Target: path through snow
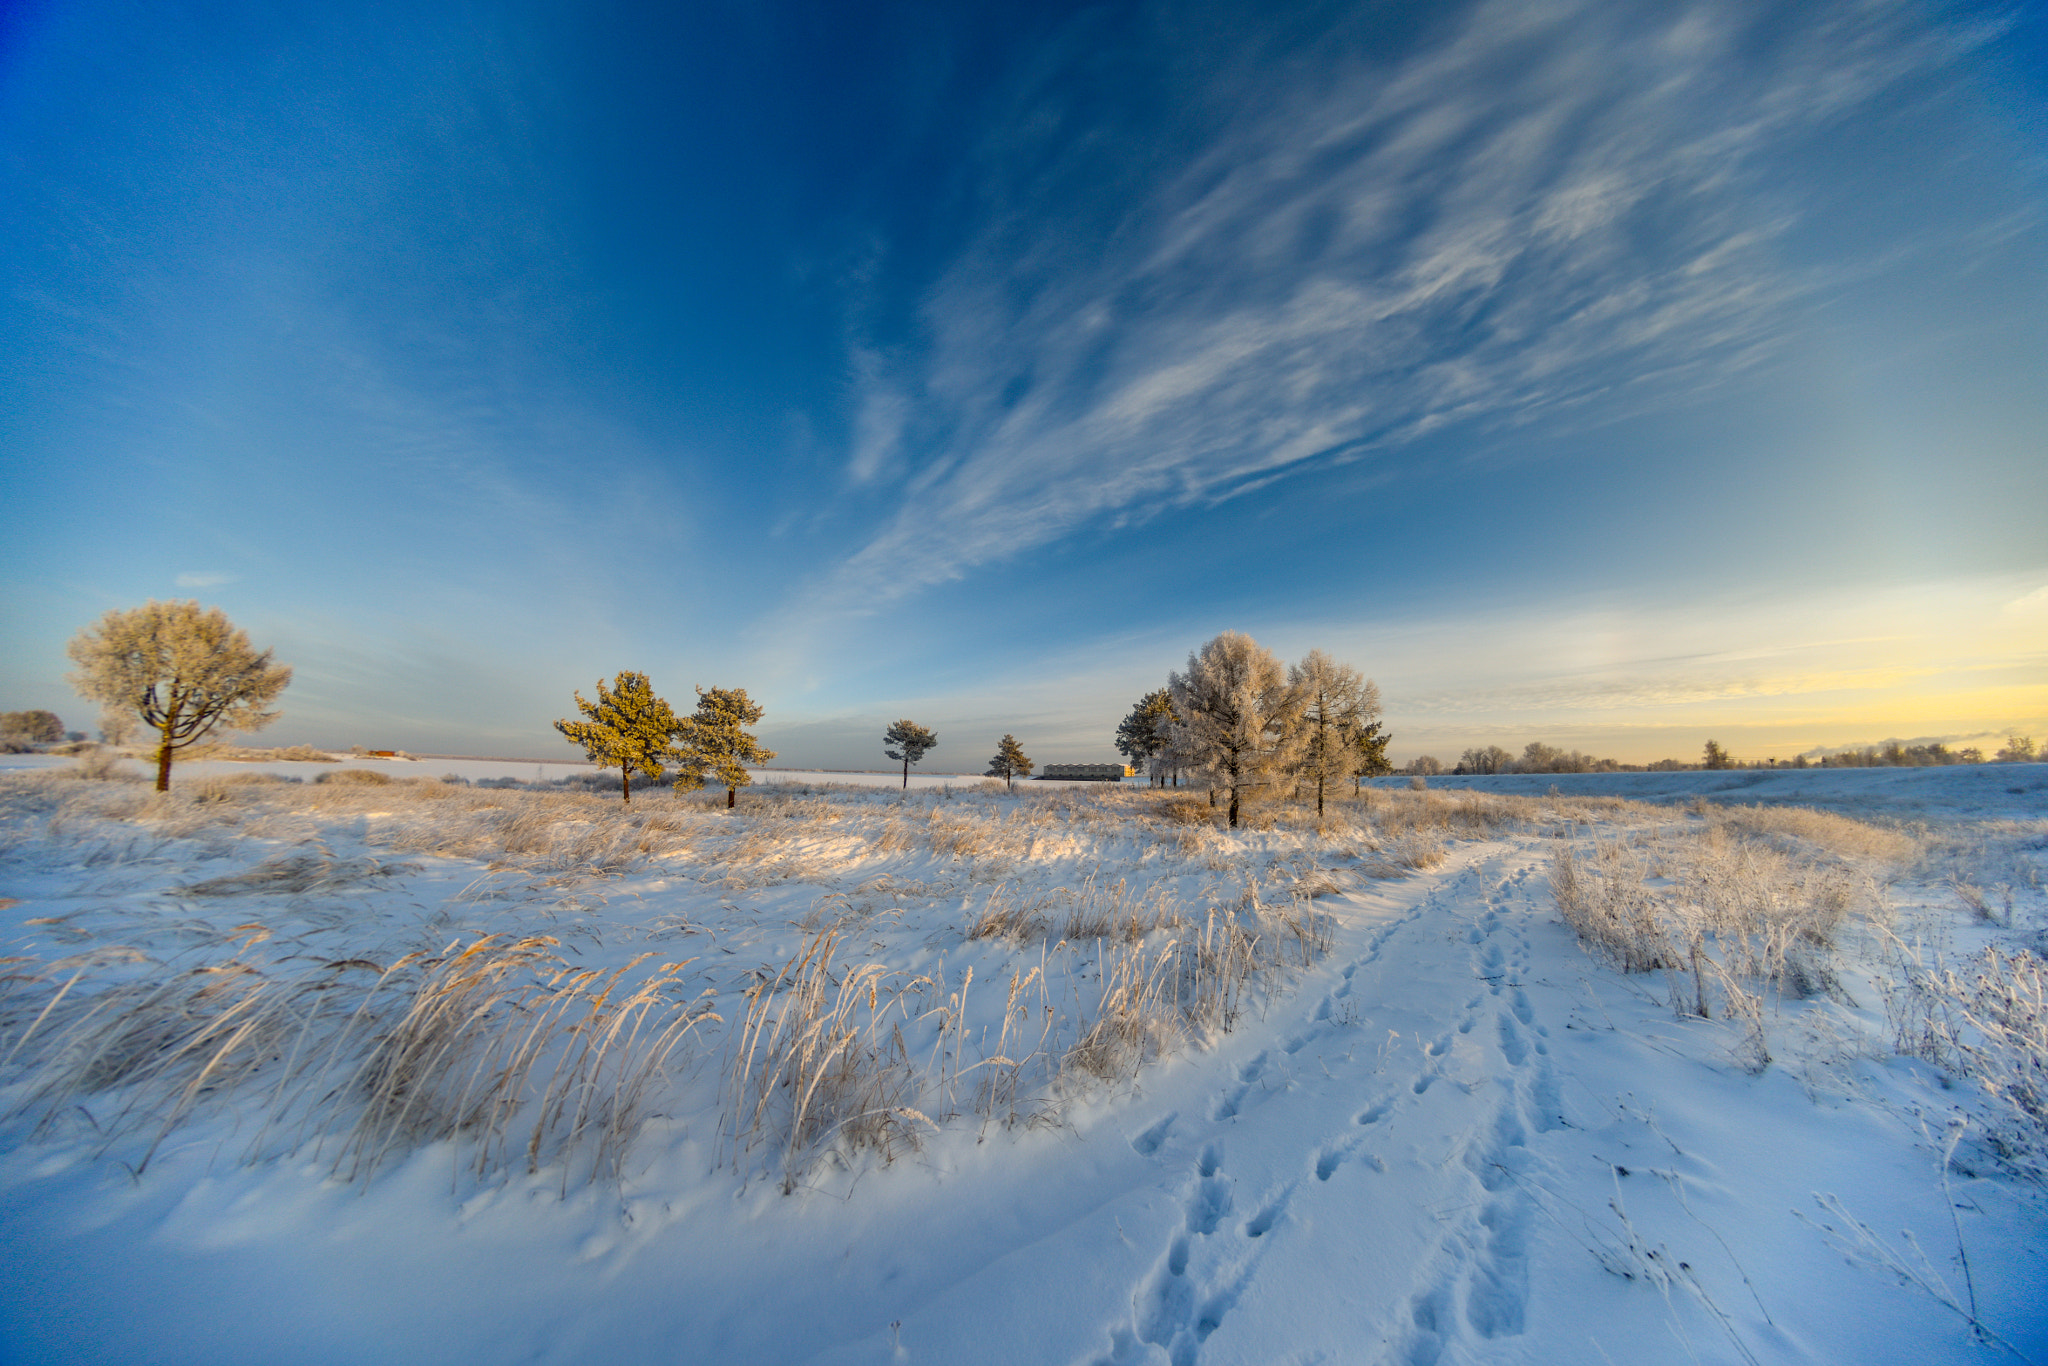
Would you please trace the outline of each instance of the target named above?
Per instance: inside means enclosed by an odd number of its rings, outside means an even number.
[[[672,1143],[623,1189],[556,1198],[550,1181],[514,1182],[450,1209],[445,1158],[429,1151],[366,1188],[335,1186],[317,1163],[211,1169],[206,1152],[178,1152],[139,1185],[97,1166],[12,1153],[0,1178],[4,1355],[18,1361],[315,1362],[1173,1362],[1957,1362],[1995,1359],[1947,1307],[1842,1254],[1852,1230],[1827,1235],[1814,1195],[1832,1194],[1886,1240],[1907,1228],[1960,1299],[1957,1230],[1968,1249],[1982,1320],[2035,1360],[2048,1360],[2048,1329],[2034,1277],[2046,1241],[2039,1196],[1989,1176],[1957,1181],[1953,1219],[1914,1108],[1939,1129],[1944,1096],[1925,1069],[1878,1061],[1852,1046],[1749,1076],[1733,1063],[1729,1025],[1673,1019],[1662,980],[1624,979],[1589,961],[1556,918],[1544,877],[1553,841],[1529,836],[1459,843],[1437,870],[1325,900],[1339,924],[1336,950],[1299,988],[1210,1048],[1147,1070],[1138,1094],[1095,1098],[1059,1133],[946,1132],[920,1157],[869,1173],[841,1195],[736,1186],[699,1136]]]

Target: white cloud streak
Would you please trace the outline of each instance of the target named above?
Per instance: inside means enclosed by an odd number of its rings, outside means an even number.
[[[1088,213],[1033,201],[1058,169],[1019,187],[1001,183],[1013,151],[1063,111],[1032,109],[985,151],[996,211],[925,299],[930,344],[923,361],[886,367],[866,350],[855,358],[856,481],[884,479],[923,433],[926,445],[906,477],[916,506],[883,527],[806,600],[821,618],[876,606],[1106,516],[1139,516],[1227,497],[1295,469],[1387,451],[1448,423],[1524,424],[1586,404],[1650,405],[1713,386],[1779,347],[1804,286],[1774,250],[1792,215],[1757,198],[1746,178],[1775,148],[1942,56],[1899,4],[1867,0],[1764,15],[1754,6],[1710,2],[1685,9],[1494,0],[1474,6],[1447,37],[1393,65],[1349,59],[1307,86],[1247,100],[1207,147],[1141,188],[1103,240],[1085,238]]]

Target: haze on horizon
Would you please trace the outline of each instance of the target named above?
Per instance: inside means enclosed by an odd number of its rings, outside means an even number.
[[[1379,681],[1396,758],[1536,740],[1631,761],[1695,757],[1710,734],[1743,759],[1900,738],[1956,741],[2048,729],[2048,224],[2043,218],[2048,85],[2040,7],[1896,0],[1652,3],[841,5],[163,5],[46,0],[0,15],[0,461],[7,498],[0,705],[93,720],[65,684],[64,642],[106,609],[183,596],[218,606],[297,673],[263,742],[571,757],[550,726],[595,679],[636,668],[685,705],[693,684],[748,687],[780,764],[879,768],[882,726],[909,715],[941,736],[927,768],[976,770],[1007,730],[1040,762],[1102,760],[1128,706],[1216,631],[1242,629],[1287,659],[1318,645]]]

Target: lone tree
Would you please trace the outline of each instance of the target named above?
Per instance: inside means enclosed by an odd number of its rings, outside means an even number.
[[[1162,688],[1148,693],[1136,703],[1132,710],[1118,725],[1115,746],[1136,766],[1144,768],[1152,778],[1155,786],[1161,783],[1160,758],[1169,748],[1168,728],[1176,719],[1170,693]]]
[[[934,733],[907,719],[898,719],[885,732],[885,743],[892,748],[885,748],[885,756],[903,762],[903,786],[906,791],[909,767],[921,761],[926,752],[936,747],[937,742]]]
[[[1703,749],[1702,766],[1708,770],[1724,770],[1732,767],[1733,761],[1729,753],[1711,738],[1706,741]]]
[[[136,718],[159,732],[156,791],[168,792],[174,753],[219,732],[253,732],[277,718],[277,712],[264,710],[291,681],[292,669],[273,663],[270,650],[257,651],[219,608],[202,609],[196,601],[151,603],[137,609],[111,611],[72,640],[66,651],[79,668],[67,680],[81,695]]]
[[[1290,667],[1288,681],[1299,716],[1300,776],[1315,787],[1317,816],[1323,818],[1326,789],[1356,775],[1361,757],[1356,742],[1367,708],[1366,689],[1371,688],[1370,712],[1378,711],[1377,691],[1352,667],[1336,661],[1319,649],[1312,649],[1302,662]]]
[[[776,757],[775,752],[764,749],[746,728],[758,722],[764,713],[762,706],[753,702],[744,689],[713,688],[709,690],[697,689],[698,704],[694,715],[681,723],[676,750],[679,772],[674,785],[678,792],[700,789],[708,777],[726,785],[728,810],[735,806],[737,788],[753,782],[745,765],[761,765]]]
[[[1190,655],[1186,673],[1174,672],[1168,682],[1174,707],[1181,720],[1175,728],[1175,745],[1210,782],[1212,791],[1223,788],[1229,792],[1228,824],[1237,828],[1243,801],[1261,787],[1276,783],[1286,772],[1297,735],[1295,699],[1278,659],[1245,634],[1227,630]]]
[[[630,804],[630,778],[636,769],[651,781],[663,777],[665,761],[679,758],[673,744],[681,725],[667,702],[654,694],[647,676],[633,671],[619,671],[609,691],[601,679],[596,682],[597,702],[587,702],[578,691],[574,694],[577,707],[588,721],[557,720],[554,727],[572,742],[582,745],[591,761],[599,767],[621,767],[623,803]]]
[[[986,776],[1004,778],[1010,791],[1014,791],[1014,777],[1019,776],[1030,776],[1035,764],[1024,753],[1020,745],[1012,735],[1006,733],[1002,738],[995,756],[991,760]]]

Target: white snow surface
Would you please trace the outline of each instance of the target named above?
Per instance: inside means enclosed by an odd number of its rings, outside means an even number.
[[[1316,904],[1334,918],[1335,948],[1236,1022],[1114,1086],[1070,1097],[1052,1128],[951,1122],[917,1152],[826,1171],[794,1192],[717,1160],[715,1039],[638,1142],[623,1184],[569,1184],[558,1169],[480,1183],[456,1177],[447,1147],[429,1147],[367,1181],[343,1183],[312,1153],[245,1164],[231,1116],[181,1128],[139,1177],[78,1130],[31,1141],[14,1125],[0,1165],[0,1359],[17,1362],[313,1363],[580,1362],[1312,1363],[1971,1362],[2012,1359],[1936,1298],[1853,1248],[1853,1218],[2027,1359],[2048,1362],[2048,1208],[2039,1189],[1960,1155],[1943,1188],[1942,1130],[1977,1101],[1927,1065],[1891,1056],[1876,986],[1847,964],[1849,1003],[1778,1003],[1773,1065],[1746,1073],[1727,1022],[1674,1018],[1663,979],[1628,978],[1590,959],[1558,916],[1545,879],[1556,838],[1535,830],[1454,842],[1441,865],[1396,881],[1355,878]],[[887,877],[945,895],[896,897],[873,946],[909,966],[986,962],[990,993],[1002,955],[959,933],[967,886],[954,860],[919,850],[853,853],[830,882],[732,891],[652,864],[582,887],[492,872],[478,861],[422,856],[313,908],[368,925],[472,925],[531,912],[599,963],[648,947],[703,956],[724,1002],[738,994],[741,969],[782,962],[819,894]],[[76,832],[25,825],[5,832],[6,953],[58,954],[64,933],[151,915],[233,922],[294,915],[286,898],[180,899],[172,889],[290,849],[171,840],[113,874],[68,857]],[[1432,786],[1815,804],[1931,822],[1999,821],[2041,843],[2048,765],[1965,769],[1601,775],[1432,781]],[[1893,904],[1964,941],[1979,932],[1932,874],[1891,887]],[[337,859],[373,853],[366,815],[325,832]],[[2038,888],[2022,888],[2006,938],[2024,939],[2048,922]],[[1075,885],[1089,870],[1051,856],[1014,876]],[[495,876],[506,895],[479,903],[472,888]]]

